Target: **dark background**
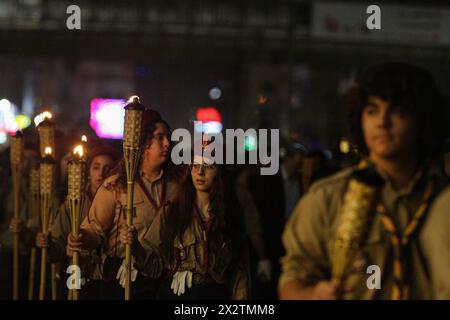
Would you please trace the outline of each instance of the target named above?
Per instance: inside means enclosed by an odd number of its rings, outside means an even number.
[[[18,106],[22,112],[31,116],[46,107],[54,112],[61,131],[77,134],[87,131],[90,100],[97,97],[110,98],[126,98],[134,94],[139,95],[143,103],[160,111],[173,128],[182,127],[190,128],[197,107],[211,105],[216,106],[223,116],[224,128],[280,127],[283,139],[298,141],[307,147],[335,150],[338,142],[345,133],[345,113],[340,102],[341,95],[353,82],[356,75],[367,66],[385,61],[402,61],[424,66],[433,72],[444,92],[450,92],[450,3],[446,1],[376,1],[381,9],[382,30],[368,31],[365,26],[367,6],[374,3],[366,1],[332,1],[329,8],[326,1],[278,0],[217,1],[213,0],[179,1],[130,1],[0,0],[0,98],[6,98]],[[66,7],[76,3],[81,9],[81,30],[68,30]],[[207,93],[214,85],[222,89],[222,97],[217,101],[210,100]],[[266,103],[259,105],[260,96],[266,97]],[[381,36],[374,40],[373,32]]]

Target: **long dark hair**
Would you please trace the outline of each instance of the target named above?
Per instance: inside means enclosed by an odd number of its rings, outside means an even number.
[[[230,241],[235,249],[241,243],[243,231],[243,224],[239,217],[240,210],[235,192],[228,173],[223,165],[216,165],[218,171],[210,191],[210,210],[214,217],[214,221],[209,238],[213,241]],[[196,190],[193,184],[191,176],[191,166],[186,168],[182,181],[178,187],[176,195],[164,214],[166,215],[164,219],[165,222],[161,230],[161,238],[163,242],[172,243],[177,235],[182,242],[182,235],[194,220],[193,209],[196,204]]]

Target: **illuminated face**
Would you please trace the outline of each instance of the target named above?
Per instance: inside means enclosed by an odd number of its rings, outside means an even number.
[[[153,137],[151,141],[145,150],[143,156],[149,162],[159,166],[162,166],[166,161],[170,155],[169,153],[170,143],[169,128],[163,123],[159,122],[154,126],[156,127],[153,133]]]
[[[217,166],[213,164],[209,164],[203,163],[199,164],[194,162],[191,168],[191,173],[192,181],[194,186],[197,191],[208,192],[210,191],[215,179],[217,175]]]
[[[365,142],[368,148],[370,157],[373,159],[381,158],[390,159],[411,154],[416,148],[417,135],[413,117],[409,114],[404,113],[399,109],[393,107],[390,103],[375,96],[370,96],[367,104],[364,108],[362,114],[362,126]]]
[[[89,177],[91,185],[93,190],[97,190],[108,173],[114,165],[114,161],[110,156],[106,155],[97,155],[92,161],[89,170]]]

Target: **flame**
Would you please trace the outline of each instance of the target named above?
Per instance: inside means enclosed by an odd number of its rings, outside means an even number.
[[[84,151],[82,145],[79,145],[75,147],[73,153],[75,154],[79,154],[77,155],[81,158],[83,155]]]
[[[50,147],[46,147],[45,150],[45,154],[47,155],[51,155],[52,151],[52,148]]]
[[[81,139],[83,142],[87,142],[87,138],[86,135],[83,135]]]
[[[42,114],[45,120],[45,118],[47,118],[51,119],[52,118],[52,114],[50,112],[46,111],[45,110]]]
[[[136,95],[132,95],[134,96],[131,96],[128,100],[129,103],[133,102],[136,98],[139,102],[139,97]]]
[[[41,113],[34,118],[35,125],[37,126],[47,118],[51,119],[52,118],[52,114],[50,112],[46,111],[45,111]]]

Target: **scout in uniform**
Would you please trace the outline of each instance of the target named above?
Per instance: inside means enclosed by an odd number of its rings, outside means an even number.
[[[61,263],[62,267],[61,271],[65,276],[65,268],[69,263],[68,257],[73,256],[71,251],[66,252],[67,239],[71,231],[71,215],[67,199],[60,207],[58,212],[47,234],[39,232],[36,237],[36,244],[38,248],[48,247],[48,255],[51,263]],[[90,155],[88,183],[86,187],[86,194],[81,213],[81,219],[84,219],[87,215],[94,196],[97,190],[110,171],[114,166],[120,155],[115,149],[105,146],[97,146],[91,150]],[[81,255],[82,277],[89,282],[81,288],[81,299],[98,299],[99,281],[101,279],[100,264],[101,251],[97,250],[89,251],[83,250]],[[67,292],[66,281],[62,281],[61,284],[65,290],[58,290],[58,292]]]
[[[229,198],[235,193],[231,188],[227,189],[227,185],[224,179],[222,168],[201,156],[194,157],[194,163],[180,186],[180,190],[172,204],[166,207],[164,213],[157,217],[155,222],[144,236],[144,243],[135,241],[135,234],[132,229],[125,226],[121,229],[120,240],[125,244],[131,244],[137,260],[138,269],[150,276],[160,278],[161,284],[158,294],[159,299],[247,299],[249,292],[249,270],[243,221],[234,216],[238,211],[233,206],[238,203]]]
[[[121,245],[118,236],[120,226],[125,223],[126,197],[126,178],[125,169],[122,162],[117,173],[107,178],[97,191],[88,214],[80,228],[80,234],[77,238],[69,234],[68,243],[69,250],[92,249],[102,248],[104,254],[103,271],[103,279],[101,289],[101,297],[105,299],[123,299],[124,295],[123,287],[125,278],[124,265],[125,247]],[[175,187],[173,171],[168,160],[170,153],[170,129],[168,125],[155,110],[146,109],[143,118],[144,141],[139,172],[135,184],[133,204],[136,211],[132,221],[141,241],[145,232],[150,226],[162,207],[170,198]],[[134,299],[150,299],[154,298],[156,287],[153,280],[137,273],[133,267],[132,276],[133,283],[132,287]]]
[[[367,157],[356,167],[346,169],[330,177],[318,181],[298,203],[284,231],[283,238],[286,254],[281,260],[282,274],[279,280],[279,294],[281,299],[450,299],[450,282],[448,274],[450,262],[450,190],[447,179],[432,164],[439,151],[445,136],[445,101],[441,98],[431,74],[420,68],[402,64],[386,64],[368,70],[353,95],[350,117],[354,142]],[[367,216],[370,220],[362,221],[363,212],[356,208],[353,222],[346,219],[348,211],[357,195],[349,192],[357,174],[369,170],[381,179],[381,184],[373,189],[377,195]],[[343,226],[354,226],[348,230],[351,234],[358,226],[355,222],[366,225],[360,238],[348,252],[352,252],[341,282],[333,281],[337,263],[336,258],[342,247],[337,241]]]

